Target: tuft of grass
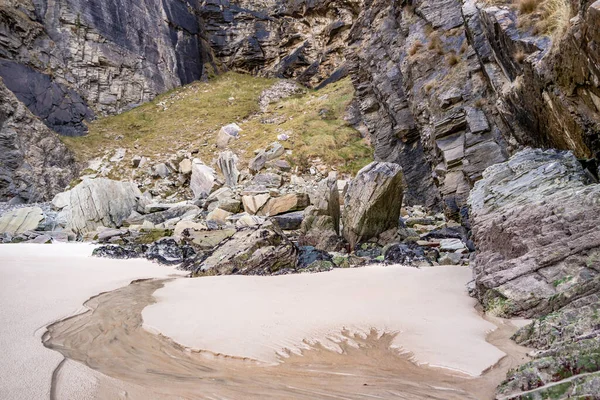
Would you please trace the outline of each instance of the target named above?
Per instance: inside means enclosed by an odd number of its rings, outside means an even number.
[[[547,34],[552,37],[553,42],[557,42],[560,37],[564,34],[570,23],[570,19],[572,18],[572,10],[570,0],[545,0],[541,6],[541,20],[538,22],[537,27],[541,32]]]
[[[409,49],[408,54],[411,56],[415,55],[423,46],[422,42],[418,40],[416,41],[415,41]]]
[[[527,55],[526,54],[523,50],[518,50],[513,56],[514,59],[517,63],[522,64],[525,59]]]
[[[446,56],[446,61],[448,65],[452,67],[452,66],[457,65],[460,60],[460,59],[453,51]]]
[[[520,13],[523,14],[528,14],[532,13],[537,10],[538,6],[539,6],[540,0],[517,0],[516,4]]]
[[[303,157],[318,158],[344,172],[355,172],[372,160],[372,149],[359,133],[343,119],[346,110],[354,95],[354,90],[349,78],[330,85],[318,91],[311,90],[271,105],[266,113],[261,114],[258,99],[262,91],[272,86],[277,80],[230,72],[215,77],[206,82],[196,82],[160,95],[152,101],[122,114],[98,119],[89,125],[89,135],[82,137],[65,137],[61,138],[82,163],[95,158],[112,155],[117,148],[127,148],[127,156],[112,172],[118,171],[120,178],[130,177],[132,172],[131,159],[134,155],[146,156],[153,164],[166,161],[180,151],[192,152],[206,163],[210,164],[217,158],[219,150],[215,147],[218,131],[222,126],[235,122],[242,128],[241,138],[232,142],[230,147],[240,158],[242,165],[254,156],[254,149],[265,147],[276,140],[279,133],[289,133],[290,140],[281,144],[293,152],[288,161],[300,165]],[[278,118],[278,123],[263,123],[266,119]],[[327,119],[318,113],[327,109]]]

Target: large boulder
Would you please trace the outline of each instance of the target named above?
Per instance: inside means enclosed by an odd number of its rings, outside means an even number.
[[[216,184],[216,175],[215,170],[204,164],[201,160],[196,158],[192,162],[192,169],[190,183],[190,187],[196,198],[206,198],[212,191]]]
[[[514,155],[509,161],[488,168],[470,195],[471,216],[470,220],[474,239],[478,252],[474,263],[475,293],[487,309],[502,315],[530,317],[540,316],[556,310],[576,299],[581,301],[600,290],[600,185],[586,185],[587,178],[582,167],[572,153],[550,150],[528,149]]]
[[[385,162],[373,162],[359,171],[356,177],[349,185],[345,198],[345,206],[343,218],[343,235],[353,250],[358,243],[375,237],[381,233],[398,226],[403,197],[403,177],[402,168],[397,164]]]
[[[31,230],[35,230],[45,218],[43,211],[40,207],[23,207],[25,208],[20,208],[4,213],[0,218],[0,234],[6,233],[14,236]]]
[[[53,201],[54,206],[60,209],[59,219],[65,222],[66,227],[79,234],[95,231],[100,226],[116,228],[120,227],[136,208],[142,194],[136,185],[131,182],[123,182],[102,178],[96,179],[85,179],[71,190],[57,195]]]
[[[219,245],[211,255],[200,263],[191,267],[196,274],[218,275],[238,274],[243,275],[267,275],[291,271],[295,271],[298,254],[296,246],[284,236],[278,228],[269,221],[259,226],[244,228],[238,231],[230,238]]]

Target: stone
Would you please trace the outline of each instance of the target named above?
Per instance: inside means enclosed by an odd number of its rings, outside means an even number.
[[[333,225],[335,232],[339,234],[340,214],[340,204],[337,178],[335,175],[331,175],[319,183],[316,190],[310,195],[311,204],[312,206],[309,213],[312,216],[330,216],[332,219]],[[311,228],[309,227],[305,227],[305,231]]]
[[[92,252],[92,256],[97,257],[116,259],[127,259],[142,258],[147,250],[147,245],[130,245],[126,246],[112,245],[105,245],[95,248]]]
[[[260,211],[270,198],[270,196],[267,192],[266,194],[260,194],[252,196],[250,195],[242,197],[242,202],[246,213],[253,215],[257,214]]]
[[[140,225],[145,223],[149,223],[153,225],[157,225],[172,221],[176,224],[176,223],[185,218],[193,218],[200,214],[201,209],[195,205],[183,203],[179,203],[165,210],[144,215],[136,216],[132,218],[127,218],[126,222],[130,225]]]
[[[261,152],[258,154],[249,162],[248,167],[249,168],[251,172],[256,173],[258,172],[264,168],[267,161],[267,157],[265,153]]]
[[[195,158],[192,162],[192,170],[190,182],[190,187],[196,198],[206,198],[213,190],[216,185],[216,174],[214,170],[206,165],[199,159]]]
[[[282,178],[280,175],[272,173],[262,173],[264,174],[259,174],[255,176],[252,180],[252,185],[269,188],[277,188],[281,187],[282,183]]]
[[[239,133],[241,132],[241,128],[237,124],[233,123],[222,127],[219,131],[217,137],[217,147],[220,149],[224,149],[228,146],[230,141],[239,138]]]
[[[39,207],[22,207],[5,213],[0,216],[0,234],[8,234],[14,236],[21,234],[27,231],[36,230],[40,224],[41,224],[45,217],[43,210]]]
[[[293,193],[277,197],[273,197],[269,198],[265,205],[258,211],[258,214],[264,216],[273,216],[290,212],[305,209],[310,203],[309,196],[305,193]]]
[[[179,172],[184,175],[190,175],[192,172],[192,162],[191,160],[186,158],[182,160],[179,164]]]
[[[237,185],[240,175],[240,173],[237,168],[238,158],[233,152],[230,151],[220,152],[217,162],[217,167],[223,175],[225,179],[225,184],[230,187],[234,187]]]
[[[305,272],[323,272],[331,270],[335,267],[332,256],[328,253],[310,246],[302,246],[299,253],[297,265],[298,270]]]
[[[241,217],[237,219],[236,223],[236,227],[239,228],[249,227],[261,225],[265,222],[265,218],[254,215],[243,214]]]
[[[121,229],[109,228],[99,227],[97,231],[98,233],[97,238],[98,242],[102,243],[107,242],[114,238],[124,236],[127,232],[127,230]]]
[[[462,260],[462,255],[458,253],[443,253],[438,260],[439,265],[460,265]]]
[[[466,248],[465,244],[459,239],[442,239],[440,242],[440,250],[443,251],[452,251],[461,250]]]
[[[41,244],[50,244],[53,242],[53,238],[50,235],[42,234],[30,240],[26,241],[26,243]]]
[[[399,165],[385,162],[373,162],[360,170],[350,184],[345,197],[345,207],[343,217],[343,236],[349,243],[352,249],[359,243],[375,237],[381,233],[398,226],[403,197],[403,178],[402,169]]]
[[[285,230],[297,230],[301,228],[302,222],[304,219],[304,211],[297,211],[294,212],[278,215],[271,218],[271,219],[280,229]]]
[[[425,253],[422,248],[414,245],[400,244],[396,243],[396,244],[391,245],[384,250],[384,260],[386,264],[392,264],[405,265],[407,266],[426,263]]]
[[[242,206],[242,202],[240,200],[229,198],[223,198],[218,201],[218,208],[219,208],[233,214],[235,214],[239,212]]]
[[[285,149],[280,143],[276,142],[274,142],[267,147],[264,152],[268,162],[269,161],[270,161],[280,157],[285,153]]]
[[[276,160],[273,164],[276,168],[283,172],[287,172],[291,171],[291,166],[289,162],[285,160]]]
[[[139,168],[141,165],[143,157],[139,156],[140,155],[136,155],[132,157],[132,167],[135,168]]]
[[[227,218],[234,214],[233,213],[223,210],[219,208],[216,208],[216,209],[212,211],[207,215],[206,220],[208,221],[212,221],[216,222],[220,224],[224,224],[227,223]]]
[[[483,110],[471,107],[465,109],[466,113],[466,117],[470,132],[476,134],[480,134],[486,132],[490,130],[490,126],[488,121]]]
[[[145,255],[148,260],[155,261],[160,264],[167,265],[176,265],[181,264],[184,260],[184,253],[176,241],[170,238],[166,238],[157,241],[149,245]]]
[[[58,217],[65,221],[66,228],[70,229],[77,234],[81,234],[94,231],[101,226],[109,228],[119,228],[137,207],[138,201],[142,196],[137,186],[131,182],[121,182],[103,178],[85,179],[79,184],[59,197],[54,203],[62,206]]]
[[[152,168],[152,176],[156,178],[163,178],[161,179],[167,178],[170,174],[170,170],[168,166],[164,163],[159,163],[161,164],[154,165]]]
[[[242,229],[238,231],[228,240],[220,244],[209,257],[198,264],[186,267],[197,274],[218,275],[227,275],[231,274],[242,275],[269,275],[289,271],[295,271],[298,254],[297,248],[272,224],[267,222],[259,226]]]

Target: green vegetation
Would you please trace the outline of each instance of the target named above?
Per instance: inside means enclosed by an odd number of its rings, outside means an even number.
[[[76,138],[62,138],[68,147],[74,151],[80,162],[111,154],[118,148],[129,149],[121,173],[125,177],[132,156],[136,154],[148,157],[155,162],[168,158],[179,150],[196,151],[198,157],[209,164],[216,156],[217,150],[215,146],[218,130],[224,125],[235,122],[242,128],[241,139],[231,143],[231,149],[238,154],[243,163],[254,157],[254,149],[263,148],[277,139],[277,134],[286,133],[291,139],[281,143],[293,153],[287,158],[290,162],[303,168],[310,166],[312,160],[320,159],[323,163],[337,167],[341,172],[355,172],[372,160],[372,149],[359,133],[342,118],[355,93],[349,78],[330,85],[319,91],[307,90],[303,93],[270,105],[265,113],[260,112],[258,101],[261,92],[274,84],[276,80],[235,73],[228,73],[214,77],[207,82],[196,82],[161,95],[152,101],[123,114],[99,119],[90,124],[88,136]]]

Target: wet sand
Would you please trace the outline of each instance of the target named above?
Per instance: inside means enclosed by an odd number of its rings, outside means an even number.
[[[90,299],[86,304],[90,311],[50,326],[44,338],[45,345],[100,373],[90,398],[112,398],[126,394],[127,398],[244,399],[365,399],[369,398],[396,399],[492,399],[494,390],[509,368],[523,361],[524,351],[508,339],[516,327],[499,322],[501,327],[488,336],[487,345],[496,350],[482,357],[492,360],[497,352],[509,354],[481,377],[473,377],[450,370],[417,365],[414,355],[398,348],[398,343],[403,343],[403,333],[372,329],[363,334],[346,328],[338,331],[337,339],[324,346],[313,340],[304,344],[300,352],[277,358],[278,363],[273,364],[242,356],[223,354],[208,350],[190,350],[167,337],[149,332],[144,326],[141,312],[160,311],[157,321],[170,324],[163,311],[167,310],[177,320],[182,317],[171,303],[164,302],[165,290],[172,301],[173,292],[186,298],[185,285],[196,286],[202,280],[206,286],[221,290],[210,278],[180,279],[170,282],[154,281],[137,282],[127,287]],[[53,385],[57,400],[64,398],[62,386],[69,383],[70,376],[78,372],[85,375],[76,364],[68,363],[57,370]],[[218,299],[213,298],[213,304],[186,301],[185,309],[192,309],[201,316],[208,308],[215,307]],[[251,323],[244,330],[233,332],[245,345],[250,344],[245,338],[254,327]],[[324,274],[283,277],[293,282],[324,275],[327,281],[331,279]],[[234,297],[241,294],[235,284],[221,294]],[[186,320],[184,331],[189,332],[191,327],[198,327],[195,321],[204,317]],[[302,325],[310,325],[310,315],[296,315],[293,319],[302,318]],[[226,283],[235,278],[257,284],[249,277],[222,277]],[[456,323],[465,322],[460,315],[448,315]],[[367,268],[360,272],[361,280],[374,271]],[[223,314],[219,320],[223,323],[233,315]],[[465,332],[464,342],[471,340],[473,335]],[[280,279],[260,278],[272,284]],[[493,325],[478,317],[482,326]],[[215,335],[205,331],[199,336],[210,337]],[[399,290],[407,288],[396,281]],[[258,329],[269,328],[259,322]],[[380,293],[389,300],[390,293]],[[332,274],[339,283],[340,275]],[[387,269],[385,276],[396,269]],[[153,306],[157,298],[164,299]],[[342,288],[348,289],[347,285],[340,282]],[[457,306],[450,301],[448,308]],[[442,332],[438,337],[449,337]],[[476,310],[468,308],[477,317]],[[359,297],[365,304],[370,301]]]
[[[92,296],[126,286],[133,280],[141,278],[166,277],[176,274],[176,270],[140,260],[114,261],[89,257],[94,247],[84,244],[60,244],[46,245],[24,244],[2,244],[0,248],[0,343],[2,350],[0,361],[0,399],[27,400],[48,399],[50,395],[52,374],[63,358],[61,354],[43,347],[41,338],[48,324],[68,316],[84,311],[83,303]],[[80,381],[74,380],[71,387],[64,386],[63,390],[79,389]],[[74,396],[70,399],[84,398]]]

